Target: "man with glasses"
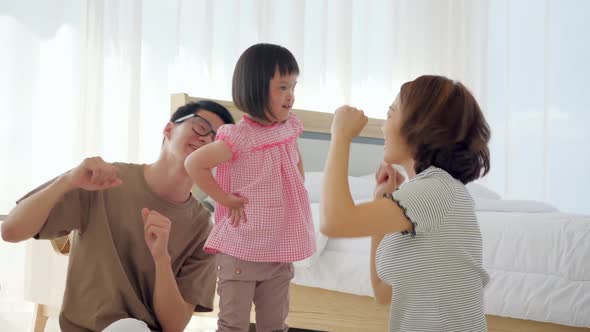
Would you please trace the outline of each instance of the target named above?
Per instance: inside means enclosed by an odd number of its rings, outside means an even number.
[[[67,331],[183,331],[195,311],[212,311],[216,278],[213,257],[201,250],[211,229],[210,212],[191,195],[192,182],[184,169],[184,161],[189,154],[212,141],[219,126],[235,122],[226,108],[212,101],[200,101],[180,107],[172,116],[163,131],[164,139],[159,157],[153,164],[106,163],[99,157],[87,158],[78,166],[34,190],[21,199],[2,224],[2,237],[5,241],[18,242],[33,237],[37,239],[54,239],[70,234],[71,246],[65,291],[59,320],[61,329]]]

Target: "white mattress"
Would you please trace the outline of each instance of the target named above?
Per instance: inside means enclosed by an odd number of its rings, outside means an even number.
[[[583,327],[590,327],[590,216],[583,216],[558,213],[477,212],[482,233],[484,250],[484,267],[490,274],[491,280],[486,289],[485,298],[485,310],[487,314]],[[369,272],[369,260],[370,238],[360,239],[329,239],[324,250],[310,266],[296,268],[294,283],[360,295],[372,296]]]

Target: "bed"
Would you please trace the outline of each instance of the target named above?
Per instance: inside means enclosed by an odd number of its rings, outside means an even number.
[[[484,266],[492,278],[485,292],[485,307],[489,331],[535,331],[542,332],[565,331],[590,331],[590,220],[590,216],[566,214],[543,202],[506,200],[482,185],[475,184],[467,186],[475,201],[484,243]],[[372,298],[369,275],[369,239],[328,239],[317,231],[318,251],[312,258],[295,264],[295,277],[291,286],[291,307],[288,322],[291,327],[325,331],[387,331],[389,307],[376,304]],[[316,230],[319,230],[319,201],[325,156],[329,143],[330,114],[295,110],[305,129],[299,142],[306,173],[306,182]],[[349,185],[356,203],[369,200],[375,185],[373,173],[382,156],[383,142],[380,129],[384,120],[370,119],[367,126],[351,146]],[[172,96],[172,110],[187,102],[198,99],[182,93]],[[237,120],[242,116],[231,102],[217,100],[229,109]]]
[[[477,213],[484,243],[484,266],[492,278],[485,291],[485,307],[490,331],[587,331],[590,324],[590,229],[590,216],[564,214],[540,203],[536,205],[525,202],[499,200],[489,207],[480,203]],[[296,293],[300,291],[305,293],[308,300],[298,304],[299,297],[294,294],[292,310],[297,311],[314,306],[309,313],[314,317],[315,323],[304,323],[294,326],[324,326],[326,320],[318,314],[322,297],[313,298],[315,291],[310,291],[310,287],[322,289],[323,298],[332,293],[342,309],[342,316],[337,318],[333,303],[331,312],[324,312],[325,317],[333,317],[331,322],[345,322],[340,326],[332,325],[323,327],[327,330],[385,330],[385,324],[374,328],[376,311],[385,323],[388,310],[362,298],[372,296],[369,272],[369,256],[370,240],[366,238],[352,239],[323,239],[317,241],[322,250],[313,261],[297,267],[293,283],[297,285]],[[312,203],[312,211],[315,219],[319,213],[319,203]],[[371,314],[370,318],[362,320],[364,314]],[[302,319],[306,316],[297,312]],[[324,302],[327,309],[330,303]]]
[[[538,202],[503,200],[496,194],[480,185],[471,185],[469,189],[478,207],[477,213],[484,244],[484,266],[492,278],[485,292],[485,309],[489,331],[504,332],[526,331],[547,332],[590,331],[590,220],[590,216],[565,214],[548,205]],[[292,327],[323,331],[387,331],[389,307],[378,305],[373,301],[369,278],[369,239],[328,239],[317,232],[318,252],[307,260],[296,263],[295,276],[291,286],[291,305],[288,323]],[[294,110],[306,128],[299,142],[306,173],[306,185],[310,194],[310,202],[317,230],[320,186],[325,156],[329,142],[330,114],[299,110]],[[367,126],[351,146],[350,176],[349,180],[355,201],[360,202],[370,199],[374,183],[372,174],[382,155],[381,120],[371,118]],[[57,314],[56,306],[35,300],[37,302],[35,331],[41,331],[48,316]],[[188,102],[200,99],[180,92],[171,96],[171,111]],[[54,249],[63,253],[69,250],[67,239],[52,242]],[[230,101],[217,101],[229,108],[237,121],[242,115]],[[215,312],[194,314],[216,317]],[[47,285],[30,285],[41,289]]]

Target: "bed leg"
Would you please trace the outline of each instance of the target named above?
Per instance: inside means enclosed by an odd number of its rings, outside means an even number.
[[[33,316],[32,332],[44,332],[48,318],[48,311],[45,305],[41,304],[36,304]]]

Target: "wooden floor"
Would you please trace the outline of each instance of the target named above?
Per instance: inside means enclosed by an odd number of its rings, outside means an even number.
[[[360,296],[321,289],[291,284],[291,296],[290,311],[288,322],[290,326],[323,331],[332,331],[345,332],[350,331],[379,332],[388,331],[389,307],[376,304],[373,298],[366,296]],[[526,320],[487,315],[488,331],[493,332],[590,332],[590,328],[583,328]]]
[[[306,287],[292,284],[290,310],[288,321],[289,326],[324,331],[387,331],[389,307],[376,304],[372,297],[358,296],[316,288]]]
[[[354,295],[292,284],[291,289],[291,296],[290,311],[287,323],[293,328],[289,331],[326,331],[349,332],[355,331],[372,332],[382,332],[388,330],[388,322],[389,308],[375,303],[372,297]],[[562,325],[487,315],[488,332],[590,332],[590,328],[571,327]],[[34,332],[43,332],[48,316],[57,316],[57,310],[38,304],[34,321]],[[195,316],[212,317],[217,317],[217,311],[209,313],[195,313]],[[251,321],[254,322],[254,309],[251,316]]]

